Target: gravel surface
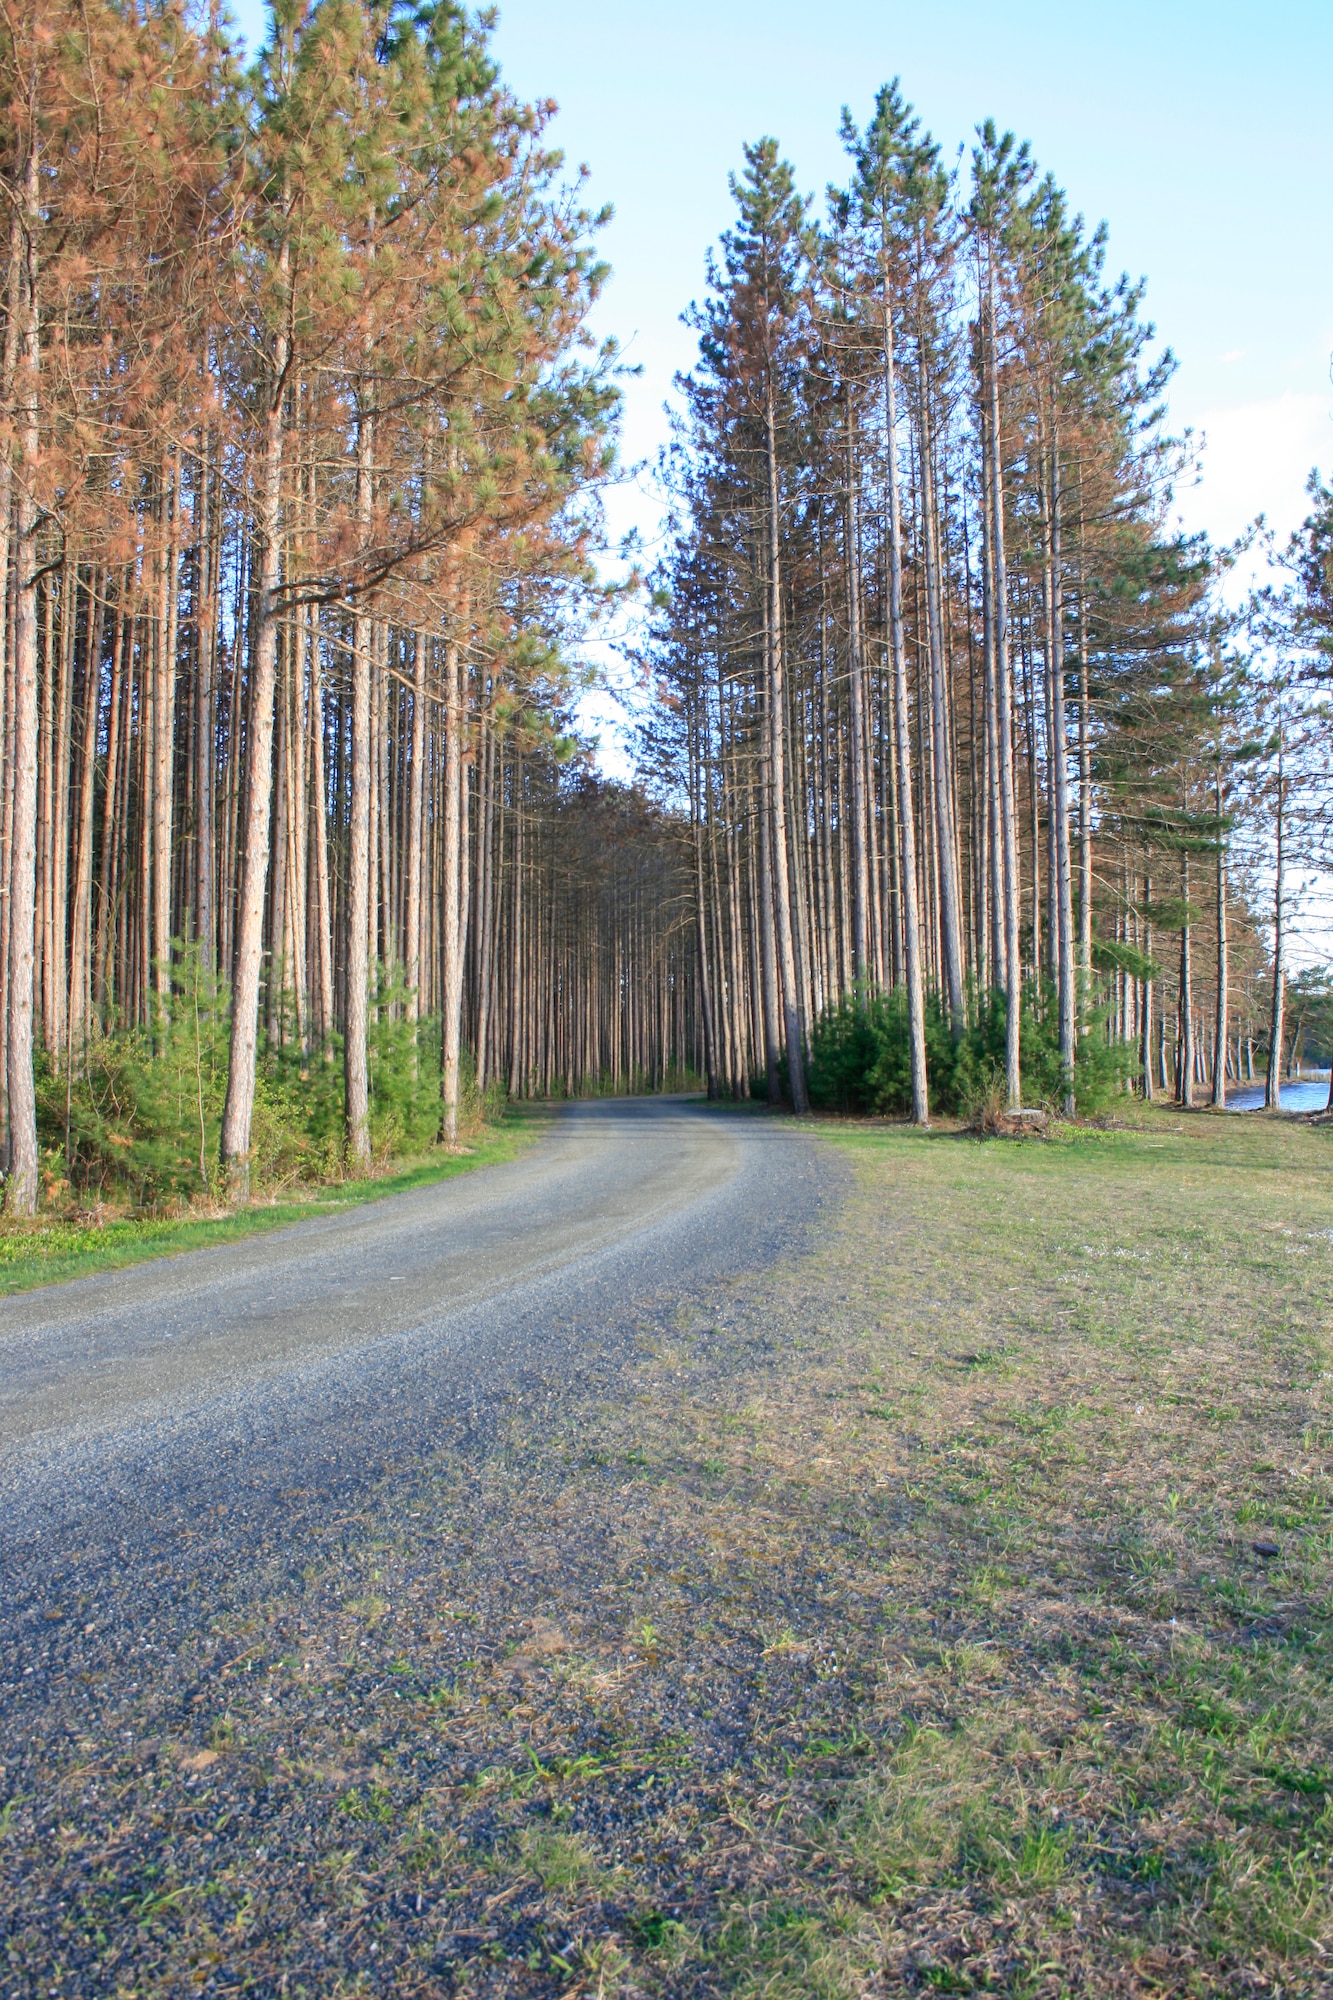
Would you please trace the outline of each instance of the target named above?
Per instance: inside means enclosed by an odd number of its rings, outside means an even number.
[[[473,1652],[511,1650],[514,1612],[532,1597],[524,1537],[538,1536],[537,1571],[585,1567],[577,1520],[555,1522],[495,1472],[496,1438],[520,1408],[528,1433],[584,1426],[582,1412],[612,1403],[646,1328],[672,1323],[705,1288],[768,1267],[800,1246],[847,1176],[838,1160],[792,1124],[659,1098],[572,1107],[521,1159],[353,1213],[0,1303],[0,1820],[17,1813],[27,1836],[0,1903],[0,1993],[280,1990],[206,1953],[187,1979],[129,1974],[181,1834],[214,1840],[186,1823],[170,1832],[134,1785],[165,1743],[179,1757],[226,1705],[256,1647],[246,1638],[346,1543],[357,1571],[368,1537],[405,1534],[408,1562],[426,1468],[444,1459],[477,1475],[469,1492],[457,1489],[449,1523],[465,1568],[474,1537],[493,1551],[495,1629],[469,1635]],[[228,1842],[249,1852],[276,1810],[259,1784],[227,1812]],[[448,1547],[431,1546],[431,1570],[449,1569]]]

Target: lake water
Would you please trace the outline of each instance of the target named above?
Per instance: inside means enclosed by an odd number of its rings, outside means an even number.
[[[1299,1082],[1285,1082],[1281,1088],[1281,1110],[1288,1113],[1304,1113],[1322,1111],[1328,1105],[1329,1083],[1326,1075],[1321,1079],[1305,1079]],[[1235,1111],[1249,1111],[1263,1108],[1264,1090],[1262,1083],[1229,1086],[1227,1098],[1227,1109]]]

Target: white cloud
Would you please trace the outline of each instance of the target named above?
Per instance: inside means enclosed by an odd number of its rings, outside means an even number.
[[[1184,525],[1191,531],[1206,530],[1217,543],[1232,541],[1261,512],[1281,542],[1306,517],[1306,482],[1312,466],[1333,472],[1333,402],[1327,394],[1288,393],[1272,399],[1202,413],[1193,423],[1204,444],[1200,482],[1177,492],[1177,506]]]

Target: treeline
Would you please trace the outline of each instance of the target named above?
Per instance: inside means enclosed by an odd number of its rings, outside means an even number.
[[[341,1065],[345,1154],[354,1171],[369,1159],[376,1013],[434,1018],[440,1137],[455,1137],[466,1047],[480,1077],[522,1091],[663,1076],[689,1062],[688,985],[675,986],[689,879],[644,801],[588,780],[569,729],[573,644],[598,595],[590,562],[617,409],[614,351],[591,343],[586,317],[605,275],[593,249],[597,221],[566,188],[540,112],[511,98],[487,52],[485,26],[446,0],[280,0],[255,67],[243,73],[214,11],[200,27],[179,7],[45,0],[0,22],[0,167],[7,213],[0,352],[0,730],[4,748],[0,887],[0,1156],[10,1210],[31,1213],[39,1182],[38,1102],[54,1074],[67,1080],[65,1128],[94,1044],[130,1036],[149,1061],[167,1050],[183,958],[229,990],[225,1099],[197,1175],[245,1192],[258,1073],[283,1048]],[[103,1117],[90,1090],[84,1128]],[[573,861],[597,851],[600,876]]]
[[[864,132],[843,114],[849,177],[817,224],[774,140],[748,147],[704,301],[691,313],[700,347],[665,470],[675,509],[673,544],[657,578],[649,662],[659,697],[644,733],[644,760],[690,818],[711,1088],[808,1102],[811,1061],[825,1099],[857,1034],[880,1082],[858,1100],[903,1105],[921,1122],[991,1070],[1016,1108],[1026,1081],[1072,1106],[1130,1070],[1144,1094],[1223,1102],[1228,1079],[1252,1075],[1256,1038],[1281,1062],[1281,962],[1258,928],[1281,783],[1274,680],[1217,606],[1217,558],[1169,526],[1170,489],[1182,456],[1162,430],[1170,354],[1151,362],[1138,286],[1106,277],[1105,245],[1011,136],[980,126],[967,173],[951,171],[894,84],[881,89]],[[1307,612],[1328,563],[1313,520],[1305,532]],[[855,991],[880,1027],[868,1041],[844,1002]]]

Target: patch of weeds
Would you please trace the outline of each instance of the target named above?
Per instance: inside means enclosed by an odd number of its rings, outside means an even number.
[[[599,1860],[581,1836],[539,1825],[525,1828],[519,1836],[518,1850],[523,1863],[537,1878],[545,1890],[558,1894],[601,1880],[604,1871]]]
[[[384,1785],[372,1783],[363,1788],[353,1787],[338,1800],[337,1811],[354,1820],[390,1824],[395,1820],[393,1797]]]
[[[1046,1825],[1026,1833],[1013,1858],[1013,1875],[1021,1885],[1048,1889],[1063,1879],[1066,1872],[1066,1859],[1069,1836]]]
[[[639,1621],[634,1627],[631,1634],[631,1642],[647,1664],[656,1665],[660,1656],[661,1644],[661,1635],[653,1622],[646,1618]]]

